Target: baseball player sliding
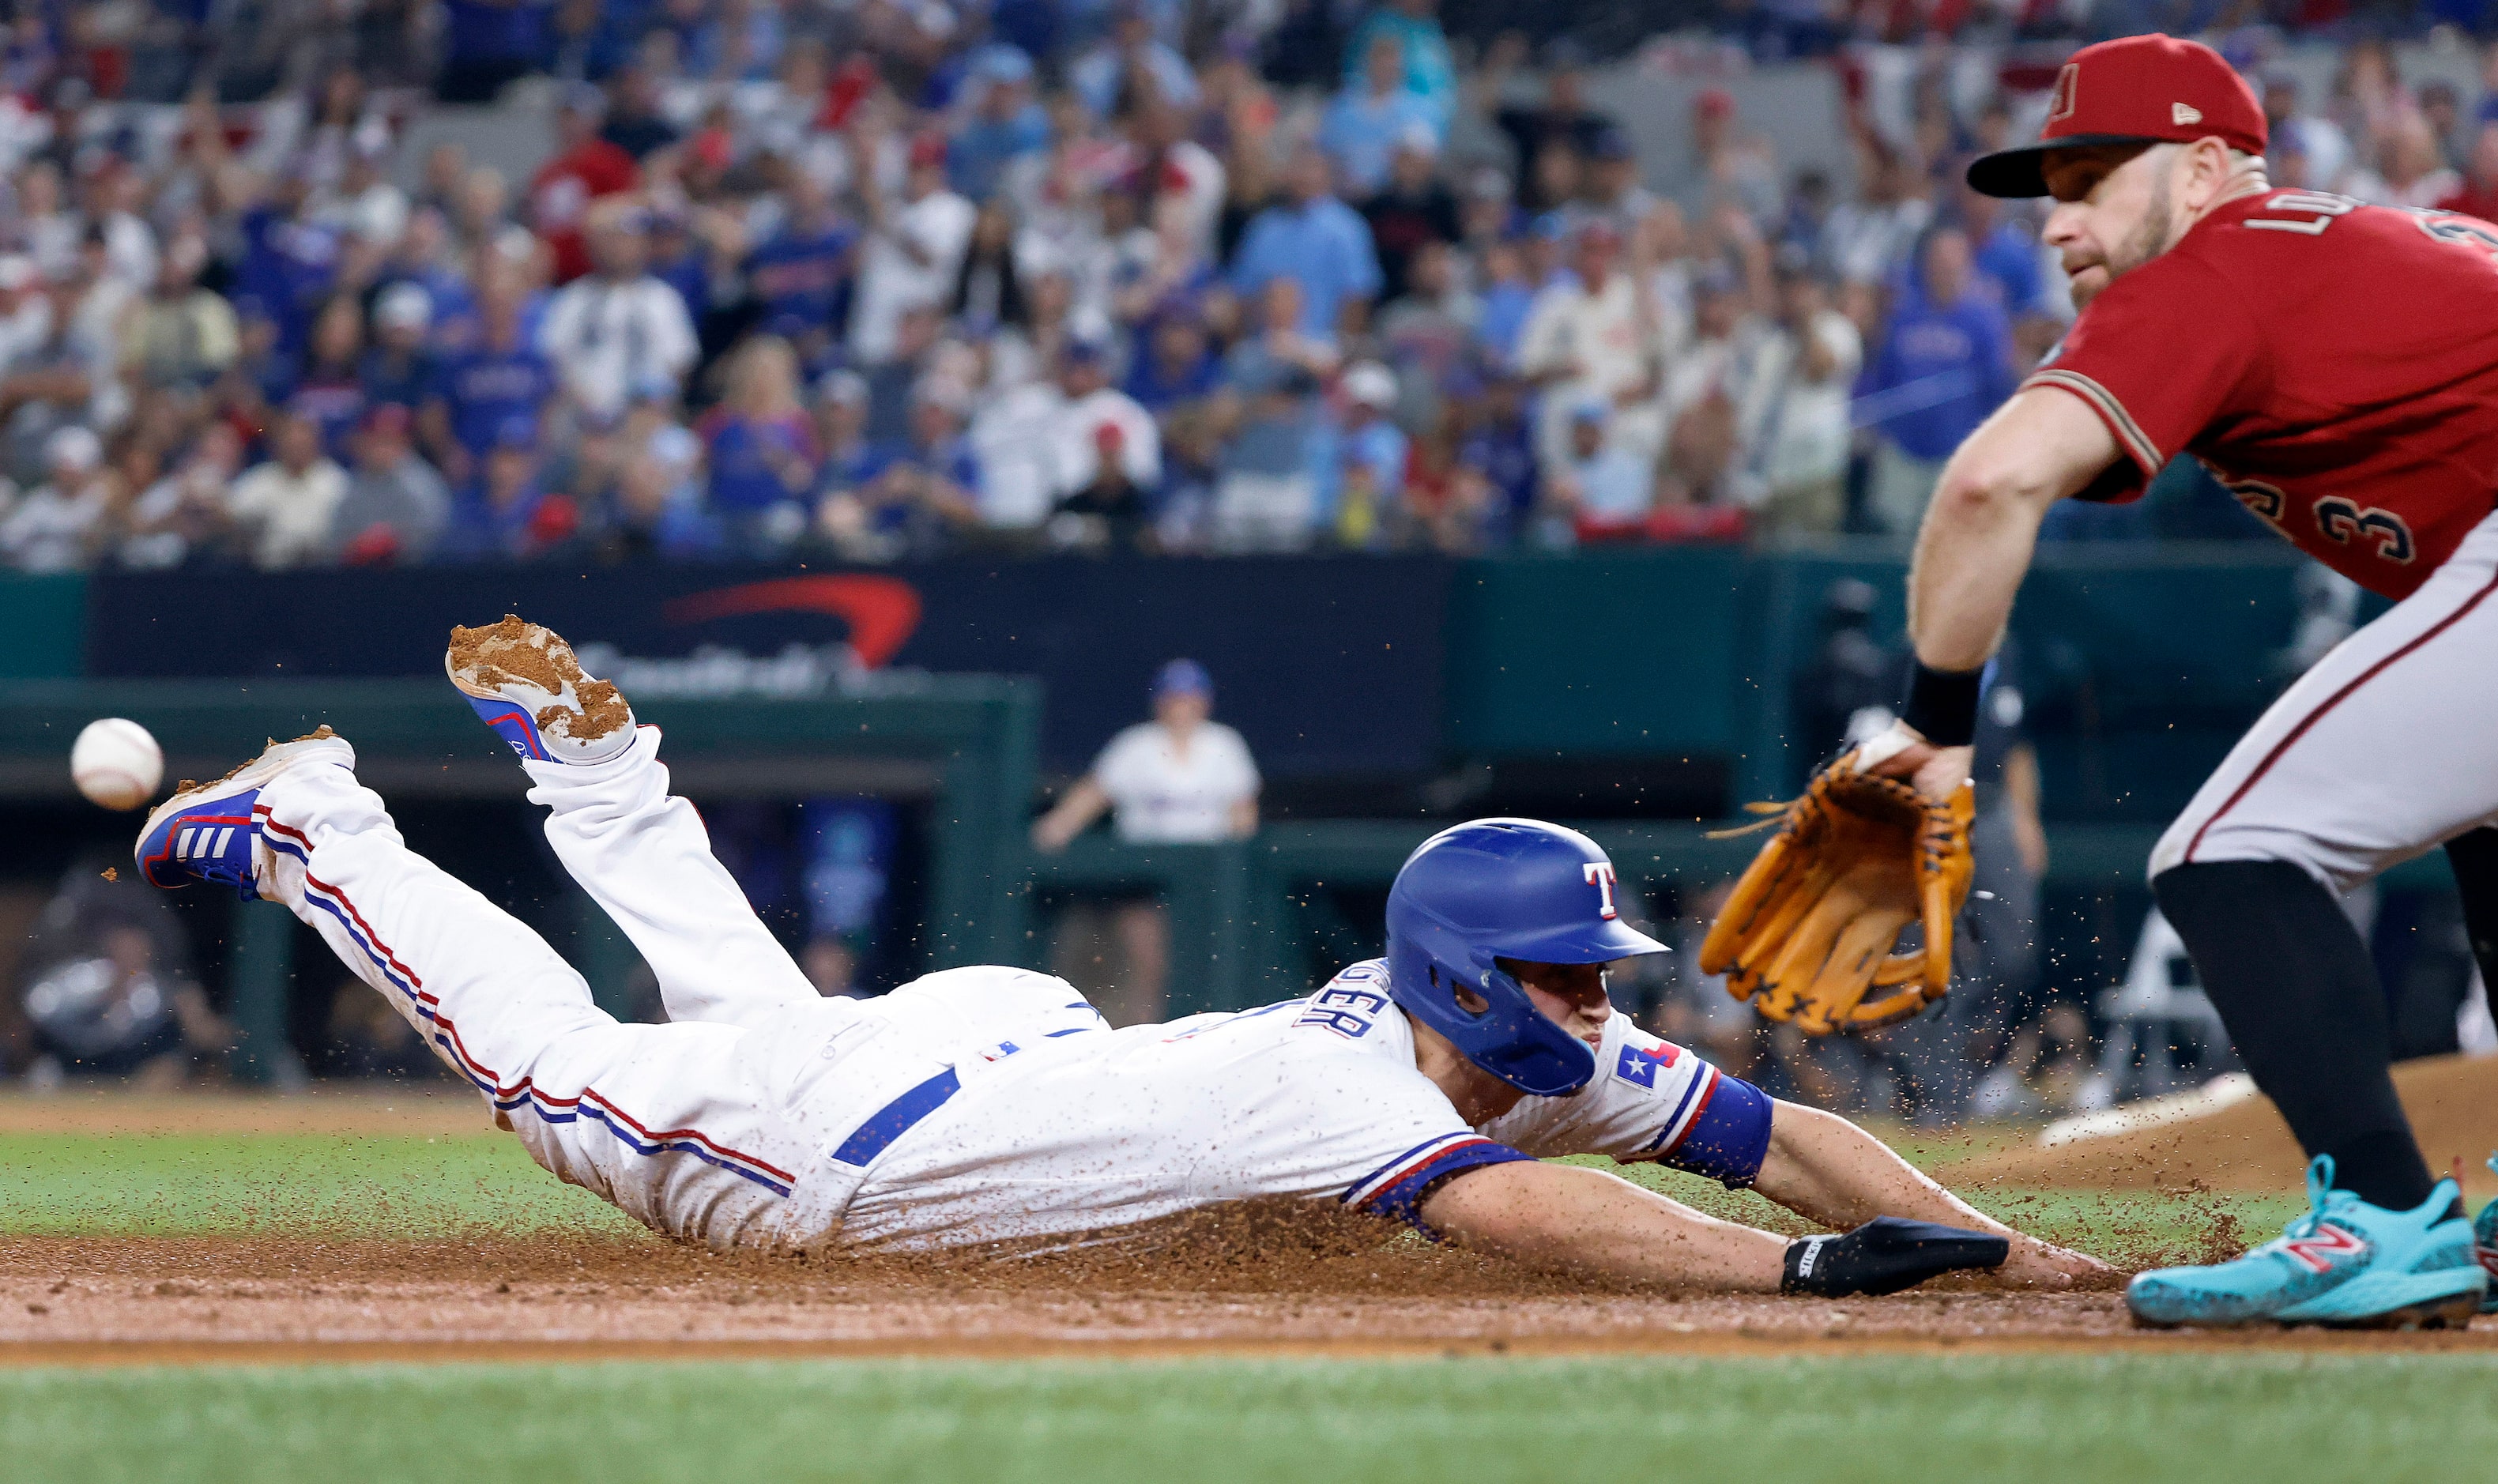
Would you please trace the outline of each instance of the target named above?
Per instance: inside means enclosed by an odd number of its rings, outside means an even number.
[[[1924,861],[1950,862],[1979,693],[2045,512],[2058,499],[2132,500],[2174,453],[2189,452],[2288,540],[2396,604],[2312,667],[2237,746],[2157,845],[2150,880],[2248,1067],[2310,1156],[2311,1212],[2233,1262],[2139,1274],[2128,1301],[2146,1325],[2461,1323],[2482,1306],[2486,1283],[2454,1181],[2432,1179],[2390,1082],[2388,1015],[2368,953],[2335,895],[2436,846],[2448,849],[2483,975],[2498,984],[2498,741],[2489,715],[2498,637],[2498,227],[2451,213],[2391,210],[2266,182],[2266,118],[2243,81],[2210,48],[2154,34],[2084,48],[2063,68],[2040,144],[1976,159],[1968,180],[1988,195],[2055,198],[2043,238],[2061,251],[2081,313],[2062,346],[1955,454],[1925,515],[1908,587],[1916,667],[1902,724],[1833,769],[1874,783],[1909,779],[1926,813]],[[1813,969],[1774,958],[1765,913],[1720,922],[1712,942],[1776,1014]],[[1778,904],[1774,876],[1828,852],[1788,829],[1754,899]],[[1918,881],[1945,898],[1956,886],[1945,866],[1921,865]],[[1865,963],[1817,970],[1863,994]],[[1827,774],[1807,802],[1818,808],[1853,788]],[[2482,1215],[2482,1261],[2491,1262],[2496,1207]],[[1906,914],[1896,886],[1881,946]],[[1817,1008],[1843,1021],[1852,1000]]]
[[[2109,1274],[2098,1262],[2024,1237],[1968,1208],[1844,1119],[1782,1103],[1636,1028],[1607,1002],[1604,964],[1661,948],[1618,919],[1611,861],[1584,835],[1529,821],[1479,821],[1419,847],[1392,889],[1387,957],[1351,966],[1314,994],[1253,1010],[1112,1030],[1065,981],[1004,966],[945,970],[867,1002],[819,999],[714,858],[694,808],[670,794],[658,738],[552,633],[512,617],[492,629],[456,630],[447,662],[455,684],[520,755],[561,862],[628,935],[657,977],[671,1024],[621,1024],[596,1008],[582,978],[524,925],[408,849],[342,739],[326,730],[271,748],[216,785],[187,785],[150,817],[136,855],[154,885],[214,882],[286,904],[482,1092],[541,1165],[661,1232],[717,1247],[881,1244],[914,1248],[1096,1240],[1189,1209],[1263,1196],[1337,1203],[1533,1263],[1681,1287],[1831,1295],[1890,1292],[1952,1269],[1980,1269],[2006,1284],[2058,1287]],[[1602,1171],[1538,1162],[1563,1152],[1657,1161],[1752,1189],[1841,1234],[1794,1241],[1711,1217]]]

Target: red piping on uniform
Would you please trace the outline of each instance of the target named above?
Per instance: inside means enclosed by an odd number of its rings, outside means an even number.
[[[1655,1156],[1660,1160],[1669,1158],[1679,1150],[1701,1120],[1723,1078],[1722,1072],[1711,1067],[1712,1076],[1696,1106],[1672,1145]]]
[[[2221,807],[2196,828],[2180,863],[2192,863],[2205,832],[2230,810],[2260,781],[2282,755],[2323,716],[2395,661],[2400,660],[2470,613],[2498,587],[2498,575],[2494,575],[2469,600],[2390,654],[2384,657],[2347,684],[2308,715],[2266,754],[2265,758]]]

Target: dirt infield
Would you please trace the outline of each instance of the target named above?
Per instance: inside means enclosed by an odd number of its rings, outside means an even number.
[[[1956,1188],[1992,1184],[2066,1189],[2164,1191],[2280,1189],[2294,1186],[2304,1157],[2273,1105],[2259,1094],[2199,1116],[2053,1147],[2019,1147],[1941,1166],[1935,1174]],[[2406,1063],[2394,1069],[2395,1084],[2433,1171],[2442,1172],[2460,1160],[2467,1194],[2477,1203],[2498,1195],[2498,1183],[2482,1163],[2498,1148],[2498,1057],[2444,1056]]]
[[[1753,1352],[1856,1349],[2180,1347],[2498,1349],[2498,1320],[2451,1333],[2178,1336],[2132,1331],[2115,1294],[2006,1294],[1964,1286],[1867,1301],[1705,1297],[1605,1290],[1393,1236],[1360,1217],[1308,1218],[1297,1202],[1292,1217],[1248,1210],[1185,1223],[1130,1247],[1006,1263],[712,1254],[637,1235],[560,1232],[520,1237],[412,1216],[410,1239],[359,1234],[0,1238],[0,1365],[237,1362],[846,1355],[1024,1356],[1230,1352],[1386,1355],[1495,1350]],[[359,1125],[457,1136],[484,1130],[484,1113],[458,1089],[419,1086],[386,1093],[300,1097],[0,1099],[0,1133],[133,1136],[338,1133]],[[2246,1240],[2219,1202],[2188,1240],[2219,1257]],[[2198,1210],[2195,1193],[2169,1187],[2143,1199],[2168,1213]],[[2104,1253],[2119,1260],[2178,1255],[2173,1218],[2161,1246]],[[2125,1244],[2127,1197],[2116,1196],[2111,1243]],[[2077,1168],[2135,1171],[2098,1150]],[[1990,1158],[2012,1169],[2034,1156],[2023,1149]]]
[[[894,1265],[713,1256],[655,1242],[592,1240],[509,1242],[18,1240],[0,1244],[0,1364],[129,1364],[170,1360],[584,1359],[645,1356],[1166,1354],[1206,1351],[1386,1354],[1462,1350],[1780,1351],[1792,1349],[2246,1345],[2386,1349],[2498,1349],[2498,1320],[2451,1333],[2176,1336],[2132,1331],[2114,1294],[2020,1295],[1966,1290],[1844,1301],[1564,1292],[1550,1279],[1406,1247],[1284,1263],[1223,1286],[1198,1286],[1183,1273],[915,1273]]]

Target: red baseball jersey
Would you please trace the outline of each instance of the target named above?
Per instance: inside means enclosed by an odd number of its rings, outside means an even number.
[[[2115,280],[2087,306],[2055,355],[2024,383],[2076,394],[2107,424],[2125,457],[2083,494],[2086,499],[2136,499],[2165,460],[2181,451],[2194,456],[2248,507],[2295,544],[2371,591],[2400,598],[2420,585],[2498,501],[2498,227],[2461,214],[2363,206],[2342,196],[2276,189],[2226,205],[2195,225],[2173,249]]]

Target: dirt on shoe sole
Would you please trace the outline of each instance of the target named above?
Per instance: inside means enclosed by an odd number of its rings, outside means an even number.
[[[474,628],[456,625],[451,631],[448,660],[455,674],[466,684],[493,691],[517,682],[558,698],[534,712],[534,720],[543,734],[578,741],[596,741],[633,724],[630,709],[612,682],[588,678],[569,644],[549,629],[508,614],[496,625]]]

